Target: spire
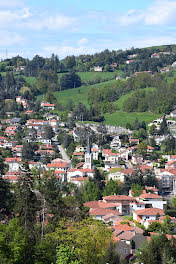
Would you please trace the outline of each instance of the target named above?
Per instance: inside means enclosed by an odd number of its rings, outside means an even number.
[[[89,142],[89,138],[88,136],[87,149],[87,153],[90,154],[91,152],[90,143]]]

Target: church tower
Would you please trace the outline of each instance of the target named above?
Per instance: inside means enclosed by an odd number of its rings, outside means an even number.
[[[93,167],[93,161],[90,145],[89,139],[88,137],[87,149],[85,155],[85,163],[83,167],[84,168],[92,169]]]

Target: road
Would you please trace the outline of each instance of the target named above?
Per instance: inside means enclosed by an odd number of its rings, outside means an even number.
[[[58,144],[57,146],[61,154],[63,159],[68,163],[71,163],[71,161],[67,155],[64,149],[61,145]]]

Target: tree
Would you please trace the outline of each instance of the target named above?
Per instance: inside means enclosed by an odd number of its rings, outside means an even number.
[[[147,144],[146,146],[145,142],[140,142],[142,143],[139,143],[137,147],[137,151],[140,155],[144,156],[146,154],[147,150]]]
[[[50,103],[51,103],[51,104],[56,102],[57,100],[53,93],[50,91],[48,91],[45,97],[45,100]]]
[[[52,139],[53,138],[55,134],[51,126],[47,125],[46,127],[45,125],[43,131],[44,129],[44,137],[47,139]]]
[[[155,135],[156,135],[157,132],[156,127],[154,124],[150,127],[149,131],[152,136]]]
[[[22,227],[27,231],[29,231],[32,235],[34,231],[34,225],[36,221],[36,215],[38,208],[38,204],[36,195],[32,190],[33,183],[33,179],[29,169],[28,164],[25,164],[22,170],[23,170],[23,175],[19,180],[16,186],[15,191],[15,206],[14,210],[17,215],[18,213],[19,222]]]
[[[171,201],[172,205],[172,206],[176,208],[176,197],[173,197]]]
[[[118,194],[118,184],[119,184],[118,182],[111,179],[110,179],[106,185],[103,191],[103,196],[107,196],[115,194]]]
[[[71,136],[67,134],[63,137],[63,142],[64,148],[66,148],[67,149],[71,143],[73,141]]]
[[[23,176],[19,179],[15,189],[15,204],[14,211],[15,215],[17,215],[19,223],[22,229],[25,233],[27,241],[27,247],[24,253],[24,261],[23,263],[29,264],[33,264],[34,262],[34,249],[36,238],[36,233],[34,227],[36,222],[36,218],[37,212],[39,209],[39,204],[37,200],[36,194],[32,191],[33,181],[29,168],[27,164],[25,164],[23,168]]]
[[[143,190],[143,187],[138,184],[132,184],[131,187],[133,197],[137,197],[140,196]]]
[[[162,224],[158,222],[155,222],[151,223],[148,227],[148,231],[151,232],[160,232],[162,228]]]
[[[97,200],[101,198],[101,194],[98,188],[95,184],[94,181],[91,180],[90,179],[86,185],[85,189],[83,193],[83,199],[85,202],[90,201]]]
[[[159,235],[153,236],[152,236],[150,241],[144,245],[141,249],[138,250],[137,256],[137,260],[145,264],[149,264],[154,263],[152,264],[169,263],[166,261],[172,259],[170,258],[174,258],[174,260],[176,260],[174,250],[175,252],[175,248],[171,246],[171,244],[170,242],[164,234]]]
[[[95,167],[94,174],[94,181],[99,190],[102,191],[105,185],[104,181],[105,179],[104,173],[103,171],[101,172],[96,168]]]
[[[162,232],[166,234],[172,234],[172,231],[173,233],[175,226],[176,228],[176,224],[175,224],[171,222],[171,218],[167,215],[166,215],[163,222],[162,227]]]
[[[169,131],[168,129],[166,119],[164,115],[163,120],[163,122],[161,123],[159,132],[157,132],[161,135],[167,135]]]
[[[100,264],[110,263],[108,264],[121,264],[120,258],[121,257],[117,254],[115,249],[116,245],[112,243],[109,243],[111,244],[107,247],[105,256],[103,256],[102,261],[101,260]]]
[[[3,179],[2,176],[5,172],[6,168],[6,166],[1,157],[0,159],[0,220],[3,220],[7,217],[5,216],[10,216],[13,202],[13,198],[12,194],[10,190],[10,184]]]
[[[23,160],[28,160],[26,161],[33,160],[34,156],[34,152],[32,144],[29,142],[25,142],[23,143],[22,156]]]
[[[64,60],[65,65],[67,69],[72,69],[76,64],[75,56],[67,56]]]
[[[107,63],[104,67],[104,71],[107,72],[109,72],[111,68],[110,67]]]
[[[70,89],[73,88],[80,87],[82,83],[81,84],[81,80],[79,76],[80,75],[77,75],[73,70],[72,72],[62,75],[61,79],[60,80],[60,90]]]
[[[27,250],[28,244],[27,246],[27,241],[25,233],[22,227],[21,227],[17,218],[14,218],[9,221],[8,225],[4,224],[0,224],[0,255],[1,263],[5,263],[9,264],[13,263],[14,264],[19,264],[28,263],[30,262],[26,262],[25,255],[25,251]]]
[[[106,254],[106,249],[108,245],[112,242],[112,231],[104,224],[100,221],[94,220],[90,218],[77,222],[60,221],[55,231],[47,236],[49,238],[56,244],[65,246],[70,246],[71,245],[74,250],[75,254],[77,258],[81,263],[94,264],[100,264],[102,259]]]
[[[75,252],[75,250],[69,246],[65,246],[61,244],[57,248],[57,257],[56,264],[81,264],[81,263],[77,258]]]

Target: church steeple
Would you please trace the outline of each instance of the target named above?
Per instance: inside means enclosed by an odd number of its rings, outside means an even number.
[[[84,168],[92,169],[93,167],[93,163],[91,149],[89,139],[88,137],[87,146],[87,147],[85,155],[85,163],[83,167]]]

